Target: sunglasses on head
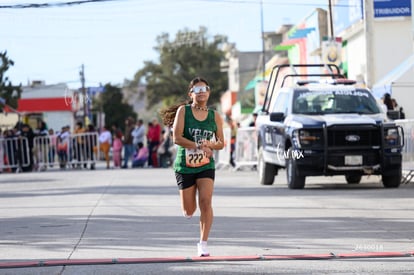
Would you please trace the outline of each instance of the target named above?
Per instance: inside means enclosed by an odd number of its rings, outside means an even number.
[[[196,94],[198,94],[202,92],[206,92],[209,91],[209,86],[195,86],[191,89],[191,93],[192,92]]]

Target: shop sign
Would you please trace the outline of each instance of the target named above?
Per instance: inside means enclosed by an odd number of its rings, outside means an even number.
[[[411,0],[374,0],[374,17],[376,18],[393,17],[398,17],[411,16],[412,12],[411,11]]]

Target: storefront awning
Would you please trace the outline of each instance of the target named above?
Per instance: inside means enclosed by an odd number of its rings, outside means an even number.
[[[274,48],[275,51],[286,50],[292,49],[291,48],[296,46],[304,40],[304,38],[296,38],[294,39],[290,39],[283,42]]]
[[[288,38],[290,39],[305,38],[310,32],[317,30],[313,27],[311,28],[295,29],[296,30],[291,33],[289,33]]]
[[[295,44],[289,45],[285,45],[279,44],[278,46],[274,47],[274,50],[277,51],[287,51],[291,49],[291,48],[295,46]]]
[[[67,98],[59,97],[61,98],[36,98],[18,99],[18,106],[17,110],[20,112],[34,112],[57,111],[72,111],[72,101]]]

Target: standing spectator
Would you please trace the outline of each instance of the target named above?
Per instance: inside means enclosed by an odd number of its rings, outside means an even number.
[[[97,142],[96,137],[96,131],[94,125],[90,124],[87,127],[85,134],[86,134],[84,141],[85,141],[85,160],[87,161],[91,161],[90,168],[91,170],[95,170],[94,151],[96,147]]]
[[[55,134],[53,129],[49,129],[48,131],[49,139],[49,155],[48,153],[49,160],[49,164],[52,168],[55,161],[55,157],[57,152],[57,135]]]
[[[227,117],[227,121],[230,128],[231,133],[230,146],[230,158],[229,162],[232,167],[235,167],[236,165],[234,160],[235,156],[236,145],[237,127],[237,126],[231,117]]]
[[[132,157],[134,152],[133,139],[132,132],[134,129],[134,123],[132,117],[128,117],[125,121],[125,130],[123,143],[124,145],[124,161],[122,167],[124,169],[128,168],[128,162]]]
[[[137,149],[138,143],[140,143],[144,144],[145,132],[145,127],[142,119],[138,119],[138,120],[134,129],[132,133],[134,149]]]
[[[116,136],[114,135],[118,132],[121,132],[122,134],[122,132],[117,123],[113,123],[111,126],[111,131],[113,136]],[[110,129],[108,128],[107,128],[108,130]]]
[[[70,128],[69,126],[66,126],[62,127],[61,131],[57,137],[57,149],[59,160],[60,168],[62,169],[66,168],[67,163],[69,159],[69,153],[70,135],[70,131],[69,133]]]
[[[383,102],[384,104],[387,108],[387,110],[394,110],[393,101],[392,103],[391,95],[389,93],[385,93],[383,98]]]
[[[156,118],[153,118],[151,124],[149,127],[147,135],[148,145],[149,156],[148,161],[148,166],[151,167],[158,167],[157,154],[158,145],[160,144],[161,132],[161,127]]]
[[[85,146],[84,141],[85,143],[84,136],[85,130],[83,126],[83,123],[79,121],[76,124],[74,132],[75,136],[74,142],[75,146],[75,156],[77,160],[77,167],[80,168],[82,161],[85,169],[87,165],[85,161]]]
[[[121,157],[123,145],[122,140],[122,133],[119,131],[117,131],[114,136],[113,142],[112,149],[113,156],[114,168],[121,168]]]
[[[159,166],[163,168],[168,168],[171,164],[171,152],[169,151],[170,147],[172,144],[170,136],[171,136],[171,132],[169,127],[164,127],[161,137],[161,142],[158,148],[157,152],[159,152]]]
[[[48,153],[49,147],[49,138],[46,137],[49,135],[46,123],[42,120],[40,118],[37,122],[37,127],[34,131],[35,137],[38,137],[37,142],[35,142],[33,146],[34,163],[34,167],[35,171],[38,168],[42,170],[46,170],[47,166],[49,151]],[[41,165],[41,167],[37,166]]]
[[[22,167],[22,171],[25,172],[29,172],[33,170],[34,159],[33,155],[34,139],[35,135],[31,127],[27,124],[22,124],[21,128],[20,137],[22,142],[19,142],[19,156],[20,164]],[[27,153],[27,149],[28,147],[28,151]],[[28,155],[28,160],[27,158]]]
[[[99,136],[100,150],[101,151],[103,152],[105,160],[106,160],[106,168],[109,169],[110,167],[110,162],[109,153],[112,141],[112,139],[111,132],[109,131],[107,126],[104,126]]]

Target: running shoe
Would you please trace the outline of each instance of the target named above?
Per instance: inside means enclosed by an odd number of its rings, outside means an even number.
[[[183,212],[183,216],[188,219],[192,218],[192,215],[187,215],[186,212]]]
[[[207,242],[203,242],[201,243],[197,243],[197,246],[198,256],[202,257],[205,256],[210,256],[210,255],[209,251],[208,253]]]

